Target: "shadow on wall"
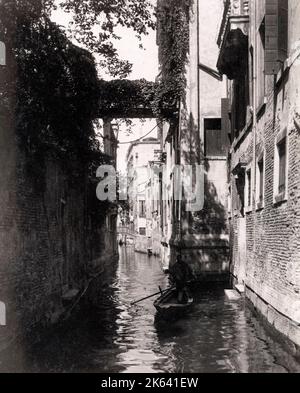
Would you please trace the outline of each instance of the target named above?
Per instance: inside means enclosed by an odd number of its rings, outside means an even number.
[[[188,215],[189,226],[188,231],[189,234],[202,234],[216,236],[228,233],[227,216],[226,207],[220,202],[215,184],[212,181],[208,180],[208,174],[210,170],[209,161],[206,159],[204,149],[199,137],[198,126],[196,125],[192,114],[190,114],[188,124],[183,133],[181,142],[183,162],[190,165],[203,165],[204,175],[204,205],[201,211],[193,213],[187,213]],[[195,188],[196,177],[194,172],[192,181]]]
[[[182,239],[178,245],[178,249],[192,249],[192,258],[201,261],[201,270],[228,270],[229,254],[228,227],[226,206],[222,204],[219,198],[217,188],[213,181],[209,180],[210,165],[208,160],[206,159],[204,149],[199,137],[198,126],[195,122],[192,114],[190,114],[182,129],[182,134],[180,142],[181,146],[181,164],[186,165],[201,165],[204,172],[204,206],[200,211],[194,212],[186,212],[186,201],[182,201],[182,218],[184,223],[182,229]],[[195,189],[196,179],[196,174],[194,170],[192,181],[193,189]],[[224,179],[225,184],[227,179]]]

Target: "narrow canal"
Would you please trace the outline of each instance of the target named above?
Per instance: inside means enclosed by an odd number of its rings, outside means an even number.
[[[120,251],[120,260],[116,278],[113,285],[99,302],[99,307],[91,312],[79,315],[63,327],[52,333],[37,346],[23,349],[22,355],[14,354],[10,362],[0,359],[0,369],[6,371],[45,372],[188,372],[196,373],[209,372],[237,373],[242,372],[300,372],[300,367],[281,345],[272,339],[265,330],[260,321],[252,313],[243,300],[231,302],[226,300],[223,289],[203,289],[195,292],[196,304],[192,313],[184,318],[171,323],[156,323],[155,318],[155,311],[152,298],[132,307],[130,303],[134,300],[157,291],[158,286],[167,287],[167,278],[163,273],[158,259],[141,254],[134,253],[132,249],[122,247]]]

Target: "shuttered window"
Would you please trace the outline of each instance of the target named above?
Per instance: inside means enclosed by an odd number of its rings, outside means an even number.
[[[145,202],[144,200],[140,200],[139,203],[139,217],[141,218],[145,218],[146,216],[146,211]]]
[[[221,100],[221,124],[222,134],[228,137],[229,141],[231,141],[231,131],[230,112],[230,102],[228,98],[224,98],[222,99]]]
[[[259,178],[258,189],[258,199],[259,203],[261,203],[263,202],[264,192],[264,161],[262,158],[258,163],[258,174]]]
[[[279,166],[279,175],[278,190],[279,194],[285,192],[286,186],[286,158],[287,160],[286,151],[286,138],[284,138],[277,146],[278,150]]]
[[[265,94],[265,47],[266,49],[265,42],[265,19],[264,17],[259,27],[257,45],[258,45],[257,52],[258,52],[257,65],[258,70],[257,81],[258,81],[257,86],[257,103],[258,107],[256,109],[260,109],[264,102]]]
[[[286,59],[288,55],[288,0],[266,0],[265,32],[265,71],[266,75],[276,74],[279,70],[281,65]]]
[[[288,56],[288,0],[277,0],[279,1],[278,22],[278,51],[279,61],[284,62]]]
[[[247,182],[247,207],[251,207],[252,203],[251,202],[251,170],[250,168],[247,172],[247,180],[246,178]]]
[[[145,236],[146,234],[146,228],[142,227],[140,227],[139,230],[139,234]]]
[[[205,139],[205,156],[227,156],[228,149],[229,145],[229,141],[228,132],[226,128],[222,129],[222,121],[218,118],[213,119],[204,119]]]

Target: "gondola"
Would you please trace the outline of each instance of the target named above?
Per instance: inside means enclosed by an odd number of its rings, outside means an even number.
[[[194,303],[194,298],[190,297],[187,302],[182,304],[178,303],[177,298],[177,292],[175,288],[171,288],[165,292],[157,299],[153,303],[157,311],[158,317],[162,317],[164,319],[176,319],[184,315],[191,310]]]

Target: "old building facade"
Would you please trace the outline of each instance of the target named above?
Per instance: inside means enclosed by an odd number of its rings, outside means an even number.
[[[295,0],[262,0],[242,1],[224,1],[224,11],[219,37],[220,54],[218,61],[218,70],[227,77],[227,95],[228,101],[224,101],[223,112],[223,123],[228,125],[228,133],[232,139],[228,163],[228,206],[230,229],[231,259],[231,273],[234,281],[245,285],[247,295],[254,305],[274,327],[299,346],[300,342],[300,237],[299,227],[300,193],[299,187],[300,173],[299,159],[300,155],[299,123],[300,103],[299,89],[300,83],[300,28],[298,23],[300,15],[300,3]]]
[[[162,202],[162,218],[161,223],[162,245],[162,256],[164,265],[172,264],[179,251],[190,264],[201,279],[212,279],[222,280],[228,278],[229,264],[229,240],[227,224],[226,175],[226,162],[229,143],[227,134],[221,120],[221,101],[226,95],[225,83],[216,68],[216,64],[218,56],[218,48],[216,40],[219,22],[223,11],[223,0],[204,1],[206,0],[192,1],[189,17],[189,41],[188,60],[185,74],[186,80],[185,99],[179,103],[179,114],[178,118],[164,124],[161,133],[161,147],[164,153],[164,164],[165,168],[162,182],[164,186],[164,195]],[[181,202],[175,195],[176,183],[176,176],[173,169],[175,165],[180,165],[183,171],[189,164],[195,172],[197,165],[201,170],[200,180],[198,184],[192,179],[194,190],[202,202],[194,211],[188,211],[188,202],[184,192]],[[162,41],[160,36],[164,34],[164,26],[158,26],[158,41]],[[165,1],[160,1],[159,7],[168,7]]]

